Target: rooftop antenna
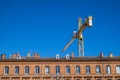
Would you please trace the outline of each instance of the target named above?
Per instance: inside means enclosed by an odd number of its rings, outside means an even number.
[[[92,26],[92,16],[88,16],[87,20],[86,18],[84,23],[82,26],[82,19],[80,18],[78,18],[78,31],[73,31],[73,35],[71,41],[63,48],[62,52],[63,52],[72,44],[75,39],[78,39],[78,51],[79,57],[84,57],[84,39],[82,35],[82,33],[87,26],[90,27]]]

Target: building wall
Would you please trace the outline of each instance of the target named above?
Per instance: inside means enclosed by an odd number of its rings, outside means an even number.
[[[116,71],[116,66],[119,65],[120,65],[120,61],[81,61],[77,62],[79,61],[74,62],[66,61],[62,62],[58,61],[59,62],[55,61],[55,62],[53,61],[49,62],[43,61],[45,62],[31,62],[27,61],[29,62],[0,62],[0,80],[29,80],[120,80],[120,74],[117,74]],[[9,73],[8,75],[4,75],[4,68],[5,66],[9,66]],[[54,68],[59,65],[60,67],[60,74],[58,77],[55,72],[56,69]],[[29,66],[30,68],[30,73],[27,75],[25,75],[25,69],[24,71],[25,66]],[[50,66],[50,74],[45,75],[45,66]],[[111,74],[107,74],[106,71],[106,67],[107,65],[111,66]],[[19,70],[19,75],[15,75],[15,71],[14,71],[15,66],[19,66],[20,67]],[[39,66],[40,68],[40,74],[36,75],[35,72],[35,66]],[[96,67],[98,64],[101,68],[101,72],[100,74],[96,74]],[[66,71],[65,67],[69,65],[70,67],[70,75],[69,73],[67,76]],[[76,74],[76,70],[75,68],[76,66],[80,66],[80,74]],[[86,74],[86,66],[90,66],[90,74]]]

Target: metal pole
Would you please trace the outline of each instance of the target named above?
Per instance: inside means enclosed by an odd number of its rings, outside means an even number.
[[[80,50],[81,52],[80,43],[82,41],[78,40],[78,53],[80,58],[81,56]]]
[[[81,52],[81,41],[82,40],[78,39],[78,51],[79,57],[82,57]],[[82,20],[79,16],[78,21],[78,32],[81,27],[82,25]]]
[[[81,27],[82,25],[82,18],[79,17],[78,20],[78,32]]]
[[[84,39],[82,39],[80,40],[79,38],[78,43],[78,51],[79,57],[84,57]]]
[[[84,38],[81,40],[82,44],[82,49],[80,50],[82,50],[81,54],[82,52],[82,57],[84,57]]]

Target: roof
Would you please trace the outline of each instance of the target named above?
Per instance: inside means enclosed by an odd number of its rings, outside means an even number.
[[[70,62],[74,62],[87,61],[120,61],[120,57],[101,57],[103,58],[97,57],[76,57],[72,58],[68,58],[70,59],[62,58],[58,59],[54,58],[40,58],[38,59],[34,58],[30,58],[16,59],[9,59],[11,58],[5,59],[0,59],[0,62],[66,62],[64,61]]]

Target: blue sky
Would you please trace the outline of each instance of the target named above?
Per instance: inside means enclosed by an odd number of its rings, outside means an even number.
[[[86,28],[83,33],[83,34],[85,41],[84,40],[85,44],[84,43],[85,49],[85,56],[98,56],[100,52],[103,52],[105,56],[108,56],[110,51],[111,52],[116,56],[120,56],[120,25],[119,27],[120,19],[120,1],[118,0],[0,0],[0,54],[5,53],[6,53],[8,57],[9,55],[18,52],[20,52],[22,56],[26,56],[28,51],[30,51],[31,55],[35,52],[39,53],[41,57],[55,57],[56,54],[61,54],[59,55],[63,57],[67,54],[71,54],[69,53],[74,52],[76,57],[78,56],[77,43],[77,39],[63,54],[61,51],[64,47],[70,40],[72,36],[72,32],[77,29],[77,25],[78,25],[77,21],[78,17],[84,18],[83,19],[83,23],[85,18],[89,15],[93,16],[94,17],[93,22],[93,26],[90,28]]]

